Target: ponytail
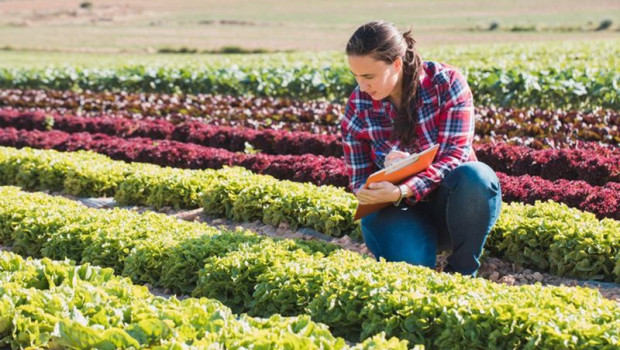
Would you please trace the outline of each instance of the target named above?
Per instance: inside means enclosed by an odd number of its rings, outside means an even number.
[[[416,129],[418,122],[419,79],[422,66],[422,61],[420,56],[415,49],[416,42],[411,35],[411,29],[402,34],[406,47],[404,57],[402,57],[403,63],[402,89],[400,105],[396,112],[393,131],[392,135],[392,139],[398,139],[402,145],[411,145],[417,142],[415,129]]]

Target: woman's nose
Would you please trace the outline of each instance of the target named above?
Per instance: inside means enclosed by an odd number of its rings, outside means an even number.
[[[360,88],[362,92],[366,92],[371,91],[370,88],[370,87],[365,80],[366,79],[358,78],[356,77],[357,82],[360,87]]]

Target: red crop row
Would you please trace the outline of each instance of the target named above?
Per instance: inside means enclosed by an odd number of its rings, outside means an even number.
[[[225,165],[232,166],[242,166],[256,173],[270,175],[277,178],[301,182],[310,182],[317,185],[329,184],[344,187],[349,183],[342,159],[307,154],[303,155],[285,155],[249,154],[202,146],[196,144],[165,140],[155,140],[147,138],[134,138],[126,139],[99,133],[93,134],[85,132],[69,133],[58,131],[19,130],[12,128],[2,128],[0,132],[0,145],[20,148],[28,147],[66,151],[89,150],[109,156],[113,159],[131,162],[141,162],[181,168],[200,169],[218,169]]]
[[[614,155],[614,151],[604,148],[600,148],[594,151],[587,149],[560,149],[536,150],[523,146],[507,145],[503,143],[489,144],[475,145],[475,152],[479,160],[487,164],[496,171],[502,172],[512,175],[529,175],[538,176],[550,180],[564,179],[569,180],[582,180],[592,185],[603,185],[609,182],[620,182],[620,156]]]
[[[316,135],[305,132],[287,132],[276,130],[257,130],[244,128],[219,127],[194,121],[190,121],[176,126],[164,120],[135,120],[107,117],[94,117],[90,118],[56,115],[49,116],[42,112],[22,112],[14,110],[0,109],[0,127],[11,127],[30,130],[45,130],[51,128],[68,132],[104,133],[109,135],[123,137],[145,137],[153,139],[166,139],[235,151],[243,151],[248,144],[266,154],[287,154],[292,155],[309,154],[338,157],[342,157],[342,146],[339,135]],[[504,172],[511,175],[536,175],[549,180],[562,179],[583,180],[593,185],[602,185],[610,181],[620,181],[620,149],[612,149],[591,144],[585,144],[583,149],[560,149],[536,150],[523,146],[514,146],[501,144],[477,144],[474,149],[480,160],[490,165],[494,170]]]
[[[519,202],[532,204],[537,200],[553,200],[581,210],[594,213],[600,218],[606,217],[620,220],[620,183],[615,182],[611,182],[599,187],[590,185],[583,181],[573,181],[561,179],[554,181],[545,180],[537,176],[524,175],[520,176],[509,176],[501,172],[497,172],[498,177],[502,188],[502,199],[506,202]]]
[[[54,129],[72,133],[77,132],[102,133],[126,138],[131,137],[145,137],[155,139],[165,139],[191,143],[234,151],[244,151],[246,143],[266,154],[289,154],[293,155],[310,154],[328,156],[342,156],[342,146],[339,134],[331,135],[318,135],[307,132],[287,132],[279,130],[258,130],[247,128],[237,128],[211,125],[196,121],[190,121],[177,125],[161,119],[153,119],[135,120],[123,118],[107,117],[80,117],[68,115],[51,114],[40,111],[27,112],[11,109],[0,109],[0,127],[10,127],[29,130],[47,130]]]
[[[0,90],[0,106],[53,109],[60,113],[70,113],[88,116],[95,114],[108,113],[130,118],[163,117],[177,124],[191,117],[205,119],[210,123],[243,125],[259,128],[276,126],[287,130],[310,131],[317,133],[316,126],[311,129],[304,129],[305,125],[285,125],[285,123],[303,124],[309,122],[315,125],[330,126],[337,126],[344,111],[344,105],[319,101],[306,102],[287,99],[257,97],[253,98],[213,95],[174,95],[147,93],[131,94],[125,92],[113,93],[104,93],[34,90]],[[620,144],[620,114],[614,110],[576,111],[551,111],[534,108],[524,109],[516,109],[489,107],[478,107],[476,111],[476,134],[483,138],[497,141],[516,142],[520,139],[531,139],[527,145],[540,149],[550,142],[555,146],[570,145],[576,140],[603,142],[615,145]]]
[[[7,128],[0,130],[0,145],[15,147],[29,147],[70,151],[85,149],[108,155],[112,158],[132,162],[145,162],[184,168],[219,168],[225,165],[235,165],[247,168],[257,173],[271,175],[279,179],[313,183],[319,185],[327,184],[342,187],[348,185],[348,177],[345,165],[341,159],[311,155],[293,156],[234,153],[224,150],[165,140],[159,141],[143,138],[124,139],[103,134],[75,133],[70,134],[59,131],[30,131]],[[583,181],[558,180],[554,182],[533,176],[512,177],[498,172],[505,201],[528,202],[551,199],[584,210],[594,212],[599,218],[606,217],[620,219],[620,184],[612,182],[600,187],[591,186]]]
[[[104,114],[97,112],[81,113],[80,117],[105,118],[112,118],[132,120],[164,120],[173,125],[177,125],[189,122],[207,123],[212,126],[248,128],[254,130],[278,130],[292,132],[308,132],[315,135],[340,135],[340,126],[335,124],[327,125],[311,123],[276,121],[269,119],[258,120],[252,119],[237,120],[224,117],[196,118],[179,115],[170,118],[144,117],[137,115],[130,117],[121,112],[114,112],[114,114]],[[475,134],[475,141],[480,143],[499,142],[515,145],[522,145],[536,149],[561,148],[571,148],[580,147],[585,141],[569,137],[562,138],[558,135],[551,135],[546,137],[516,136],[511,137],[493,132],[488,132],[484,135]],[[50,116],[57,115],[69,116],[77,112],[65,109],[18,108],[20,113],[43,113]],[[612,148],[619,142],[611,143],[600,142],[601,146]],[[481,132],[480,123],[476,123],[476,132]],[[4,107],[4,111],[11,110]]]

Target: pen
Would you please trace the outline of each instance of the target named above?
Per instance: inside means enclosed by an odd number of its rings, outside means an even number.
[[[378,157],[383,157],[387,155],[384,151],[383,153],[382,151],[377,149],[375,152],[375,155]],[[390,152],[396,149],[396,147],[392,146],[390,150]]]

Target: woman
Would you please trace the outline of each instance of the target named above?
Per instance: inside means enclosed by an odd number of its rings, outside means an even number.
[[[416,50],[410,30],[402,34],[392,23],[378,21],[365,24],[358,28],[349,40],[346,49],[350,70],[354,74],[358,84],[348,99],[341,125],[345,158],[350,177],[350,187],[360,204],[393,202],[395,206],[389,206],[361,219],[362,232],[367,246],[377,259],[382,257],[389,261],[404,261],[412,264],[435,267],[437,250],[452,250],[445,271],[475,276],[480,266],[479,259],[487,236],[499,216],[501,203],[501,191],[498,179],[492,169],[477,160],[472,147],[475,119],[471,92],[463,75],[454,67],[436,62],[422,61]],[[399,158],[424,150],[436,144],[440,145],[437,155],[429,168],[398,185],[387,182],[375,183],[366,189],[362,188],[369,174],[394,162]]]

